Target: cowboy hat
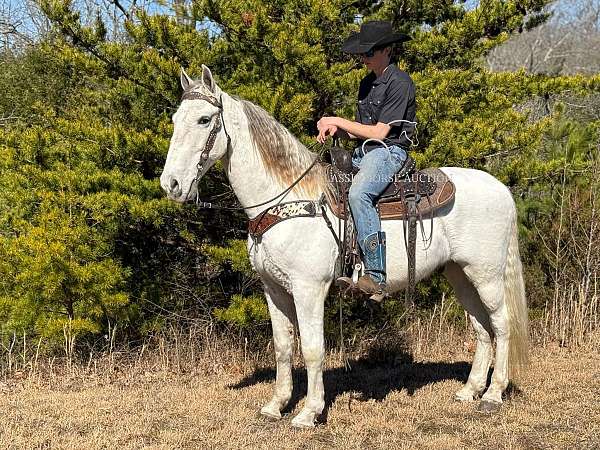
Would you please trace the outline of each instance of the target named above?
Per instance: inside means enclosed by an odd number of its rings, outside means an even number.
[[[342,46],[342,51],[346,53],[355,54],[359,54],[367,52],[374,47],[379,47],[398,42],[402,42],[410,40],[410,36],[403,34],[394,32],[391,23],[386,21],[370,21],[362,24],[360,28],[360,32],[352,33],[344,42]]]

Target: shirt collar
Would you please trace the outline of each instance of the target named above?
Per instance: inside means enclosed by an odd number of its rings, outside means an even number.
[[[381,76],[377,77],[373,82],[374,86],[375,85],[382,83],[387,83],[389,80],[392,74],[394,66],[395,65],[391,64],[387,66],[387,67],[384,71]]]

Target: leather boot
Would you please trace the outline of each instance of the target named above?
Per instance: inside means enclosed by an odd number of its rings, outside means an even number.
[[[372,300],[379,302],[386,296],[386,245],[385,232],[379,231],[368,236],[364,239],[362,248],[364,257],[365,271],[365,275],[361,276],[356,284],[356,288],[369,295]]]

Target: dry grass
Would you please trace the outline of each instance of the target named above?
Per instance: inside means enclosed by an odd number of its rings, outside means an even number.
[[[197,346],[196,335],[172,334],[170,340],[160,339],[141,354],[115,352],[83,363],[69,364],[64,361],[38,361],[35,369],[17,371],[0,383],[0,448],[7,448],[294,448],[423,448],[442,449],[465,448],[567,448],[590,449],[600,447],[600,384],[599,347],[591,345],[572,351],[554,344],[536,348],[533,353],[532,366],[526,377],[510,389],[503,410],[495,416],[484,416],[475,412],[475,404],[457,404],[450,399],[468,375],[473,347],[471,338],[455,331],[453,340],[434,342],[428,348],[417,340],[407,345],[414,350],[409,353],[402,350],[402,345],[390,346],[382,336],[349,358],[352,370],[346,372],[341,354],[329,352],[326,365],[327,422],[311,431],[297,431],[290,426],[290,418],[302,407],[306,383],[305,372],[296,358],[294,374],[296,388],[292,403],[285,417],[280,422],[269,422],[257,416],[257,411],[271,397],[274,381],[271,348],[252,353],[209,336]],[[448,331],[444,323],[431,321],[430,330]],[[599,342],[591,336],[589,343]]]
[[[568,288],[556,291],[553,301],[545,310],[542,323],[543,327],[540,331],[539,335],[544,342],[554,341],[558,342],[563,346],[577,347],[586,342],[588,335],[596,330],[600,330],[600,288],[596,274],[590,282],[571,285]]]

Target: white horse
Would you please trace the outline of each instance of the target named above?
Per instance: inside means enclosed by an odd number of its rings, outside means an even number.
[[[478,409],[488,412],[498,409],[502,402],[502,394],[509,382],[509,373],[527,363],[528,319],[517,234],[515,203],[508,189],[490,174],[477,170],[449,167],[442,169],[456,186],[455,202],[433,218],[435,232],[429,246],[417,239],[416,260],[416,281],[429,276],[436,268],[442,267],[459,300],[468,313],[477,336],[477,345],[472,368],[466,383],[455,395],[457,401],[471,401],[483,395]],[[182,69],[181,82],[184,92],[184,98],[173,117],[174,129],[164,169],[160,181],[169,198],[178,202],[193,200],[197,195],[197,182],[217,160],[221,160],[232,188],[251,219],[280,200],[282,196],[259,207],[252,207],[280,194],[305,172],[316,156],[305,148],[291,133],[260,108],[247,101],[231,97],[217,86],[209,69],[204,66],[201,80],[193,81]],[[322,217],[302,217],[287,220],[270,228],[257,243],[248,238],[249,256],[253,267],[261,277],[272,323],[277,370],[274,396],[260,411],[264,416],[279,419],[292,394],[291,362],[294,326],[298,327],[307,372],[308,388],[304,406],[291,422],[296,427],[313,427],[325,408],[322,370],[324,358],[324,304],[334,273],[339,248]],[[393,292],[403,289],[407,282],[407,259],[401,221],[390,220],[381,222],[387,237],[388,289]],[[307,199],[318,200],[329,184],[323,168],[315,164],[304,179],[285,195],[285,200]],[[497,340],[494,367],[490,386],[485,391],[488,371],[492,360],[492,339]],[[327,209],[327,214],[337,231],[338,219]]]

